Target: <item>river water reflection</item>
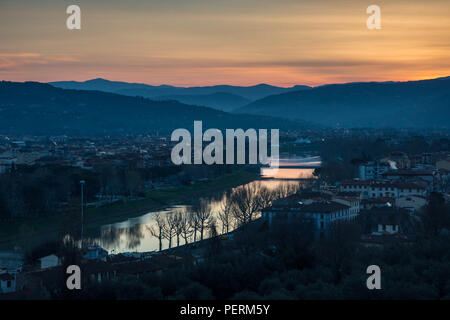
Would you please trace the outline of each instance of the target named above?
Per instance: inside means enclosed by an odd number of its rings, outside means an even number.
[[[117,223],[101,226],[99,230],[95,230],[93,234],[90,234],[92,242],[101,246],[110,253],[137,252],[145,252],[158,250],[158,239],[152,236],[149,230],[155,223],[154,218],[157,213],[164,214],[169,214],[180,210],[184,210],[188,207],[182,204],[178,206],[170,207],[160,211],[150,212],[139,217],[133,218]],[[319,157],[304,157],[298,158],[280,159],[280,168],[261,168],[261,178],[250,183],[260,183],[270,189],[276,188],[282,184],[294,184],[298,185],[302,181],[298,179],[308,179],[313,177],[313,172],[315,168],[320,166],[321,162]],[[217,215],[227,197],[224,191],[222,197],[209,199],[212,215]],[[163,244],[163,249],[168,247],[167,240]],[[218,228],[219,233],[221,228]]]

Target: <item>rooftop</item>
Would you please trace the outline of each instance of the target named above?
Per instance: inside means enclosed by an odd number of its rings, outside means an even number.
[[[7,273],[2,273],[4,274],[0,274],[0,281],[9,281],[14,280],[14,278],[11,274]]]
[[[343,210],[349,209],[350,207],[346,205],[333,201],[319,201],[308,204],[304,204],[300,202],[275,202],[272,207],[265,208],[262,212],[266,211],[277,212],[275,211],[284,212],[309,213],[322,213],[327,214],[332,213]]]

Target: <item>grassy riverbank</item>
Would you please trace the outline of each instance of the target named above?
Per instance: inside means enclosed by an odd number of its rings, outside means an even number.
[[[214,180],[204,182],[200,182],[193,185],[167,188],[148,191],[146,199],[124,202],[98,208],[91,208],[87,210],[86,221],[89,225],[95,224],[113,223],[114,218],[120,218],[119,220],[126,218],[131,218],[145,213],[149,211],[156,210],[169,206],[180,204],[190,204],[193,200],[205,197],[212,197],[232,188],[249,182],[259,178],[258,172],[240,170],[220,177]]]
[[[210,181],[197,183],[193,185],[167,188],[148,191],[145,199],[117,203],[97,208],[88,208],[85,212],[86,227],[89,229],[98,227],[104,224],[115,223],[130,218],[139,216],[148,212],[158,210],[168,206],[184,203],[189,203],[193,200],[203,197],[212,197],[232,188],[249,182],[259,177],[258,171],[250,171],[240,170],[222,176],[216,179]],[[29,219],[25,221],[5,222],[0,225],[0,249],[11,249],[17,245],[26,248],[47,241],[53,240],[59,236],[65,218],[61,216],[48,216]]]

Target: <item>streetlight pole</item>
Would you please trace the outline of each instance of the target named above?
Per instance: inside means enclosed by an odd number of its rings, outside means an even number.
[[[84,198],[83,200],[84,193],[84,189],[85,181],[83,180],[80,181],[81,189],[81,246],[83,246],[84,225]]]

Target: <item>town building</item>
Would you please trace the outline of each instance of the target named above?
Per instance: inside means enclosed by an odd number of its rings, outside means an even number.
[[[421,180],[425,181],[429,183],[433,183],[434,179],[435,172],[431,170],[416,170],[407,169],[403,170],[391,170],[383,173],[382,176],[384,179],[395,180]]]
[[[363,231],[363,235],[361,239],[364,244],[376,244],[381,245],[386,243],[410,241],[412,236],[407,232],[408,230],[410,215],[408,210],[386,206],[386,207],[373,208],[369,210],[361,210],[360,215],[360,223]]]
[[[40,263],[40,268],[43,269],[53,268],[61,265],[61,261],[59,257],[53,254],[46,256],[39,259],[38,259]]]
[[[388,197],[393,198],[397,198],[402,196],[417,195],[426,196],[428,191],[427,187],[421,184],[411,182],[393,181],[365,180],[349,180],[341,182],[340,186],[340,192],[355,192],[359,193],[361,199],[378,198]]]
[[[303,196],[300,194],[296,194],[276,201],[271,206],[262,210],[262,219],[264,219],[271,225],[275,219],[293,219],[297,218],[306,220],[312,222],[320,235],[323,235],[332,223],[355,220],[359,212],[359,201],[356,199],[345,199],[342,197],[338,199],[329,199],[325,196],[320,198],[316,197],[312,198]]]
[[[3,294],[12,293],[16,291],[16,280],[15,276],[9,273],[0,273],[0,295]]]
[[[377,179],[381,178],[382,174],[392,169],[388,162],[372,161],[366,163],[359,166],[359,178],[363,180],[370,180]]]
[[[95,245],[90,245],[92,246],[88,246],[84,251],[83,258],[87,260],[99,260],[106,261],[107,255],[108,257],[108,252],[104,249],[99,246]]]
[[[440,160],[436,162],[436,169],[441,170],[441,169],[445,169],[446,171],[450,171],[450,158],[445,159],[441,160]]]
[[[411,168],[411,162],[408,156],[408,155],[403,152],[395,151],[397,152],[392,152],[388,157],[382,160],[382,161],[390,163],[392,163],[395,169],[407,169]]]
[[[426,198],[422,196],[416,195],[410,195],[408,196],[403,196],[396,199],[395,203],[395,207],[404,209],[408,210],[412,212],[415,212],[421,209],[426,206],[428,202]]]

